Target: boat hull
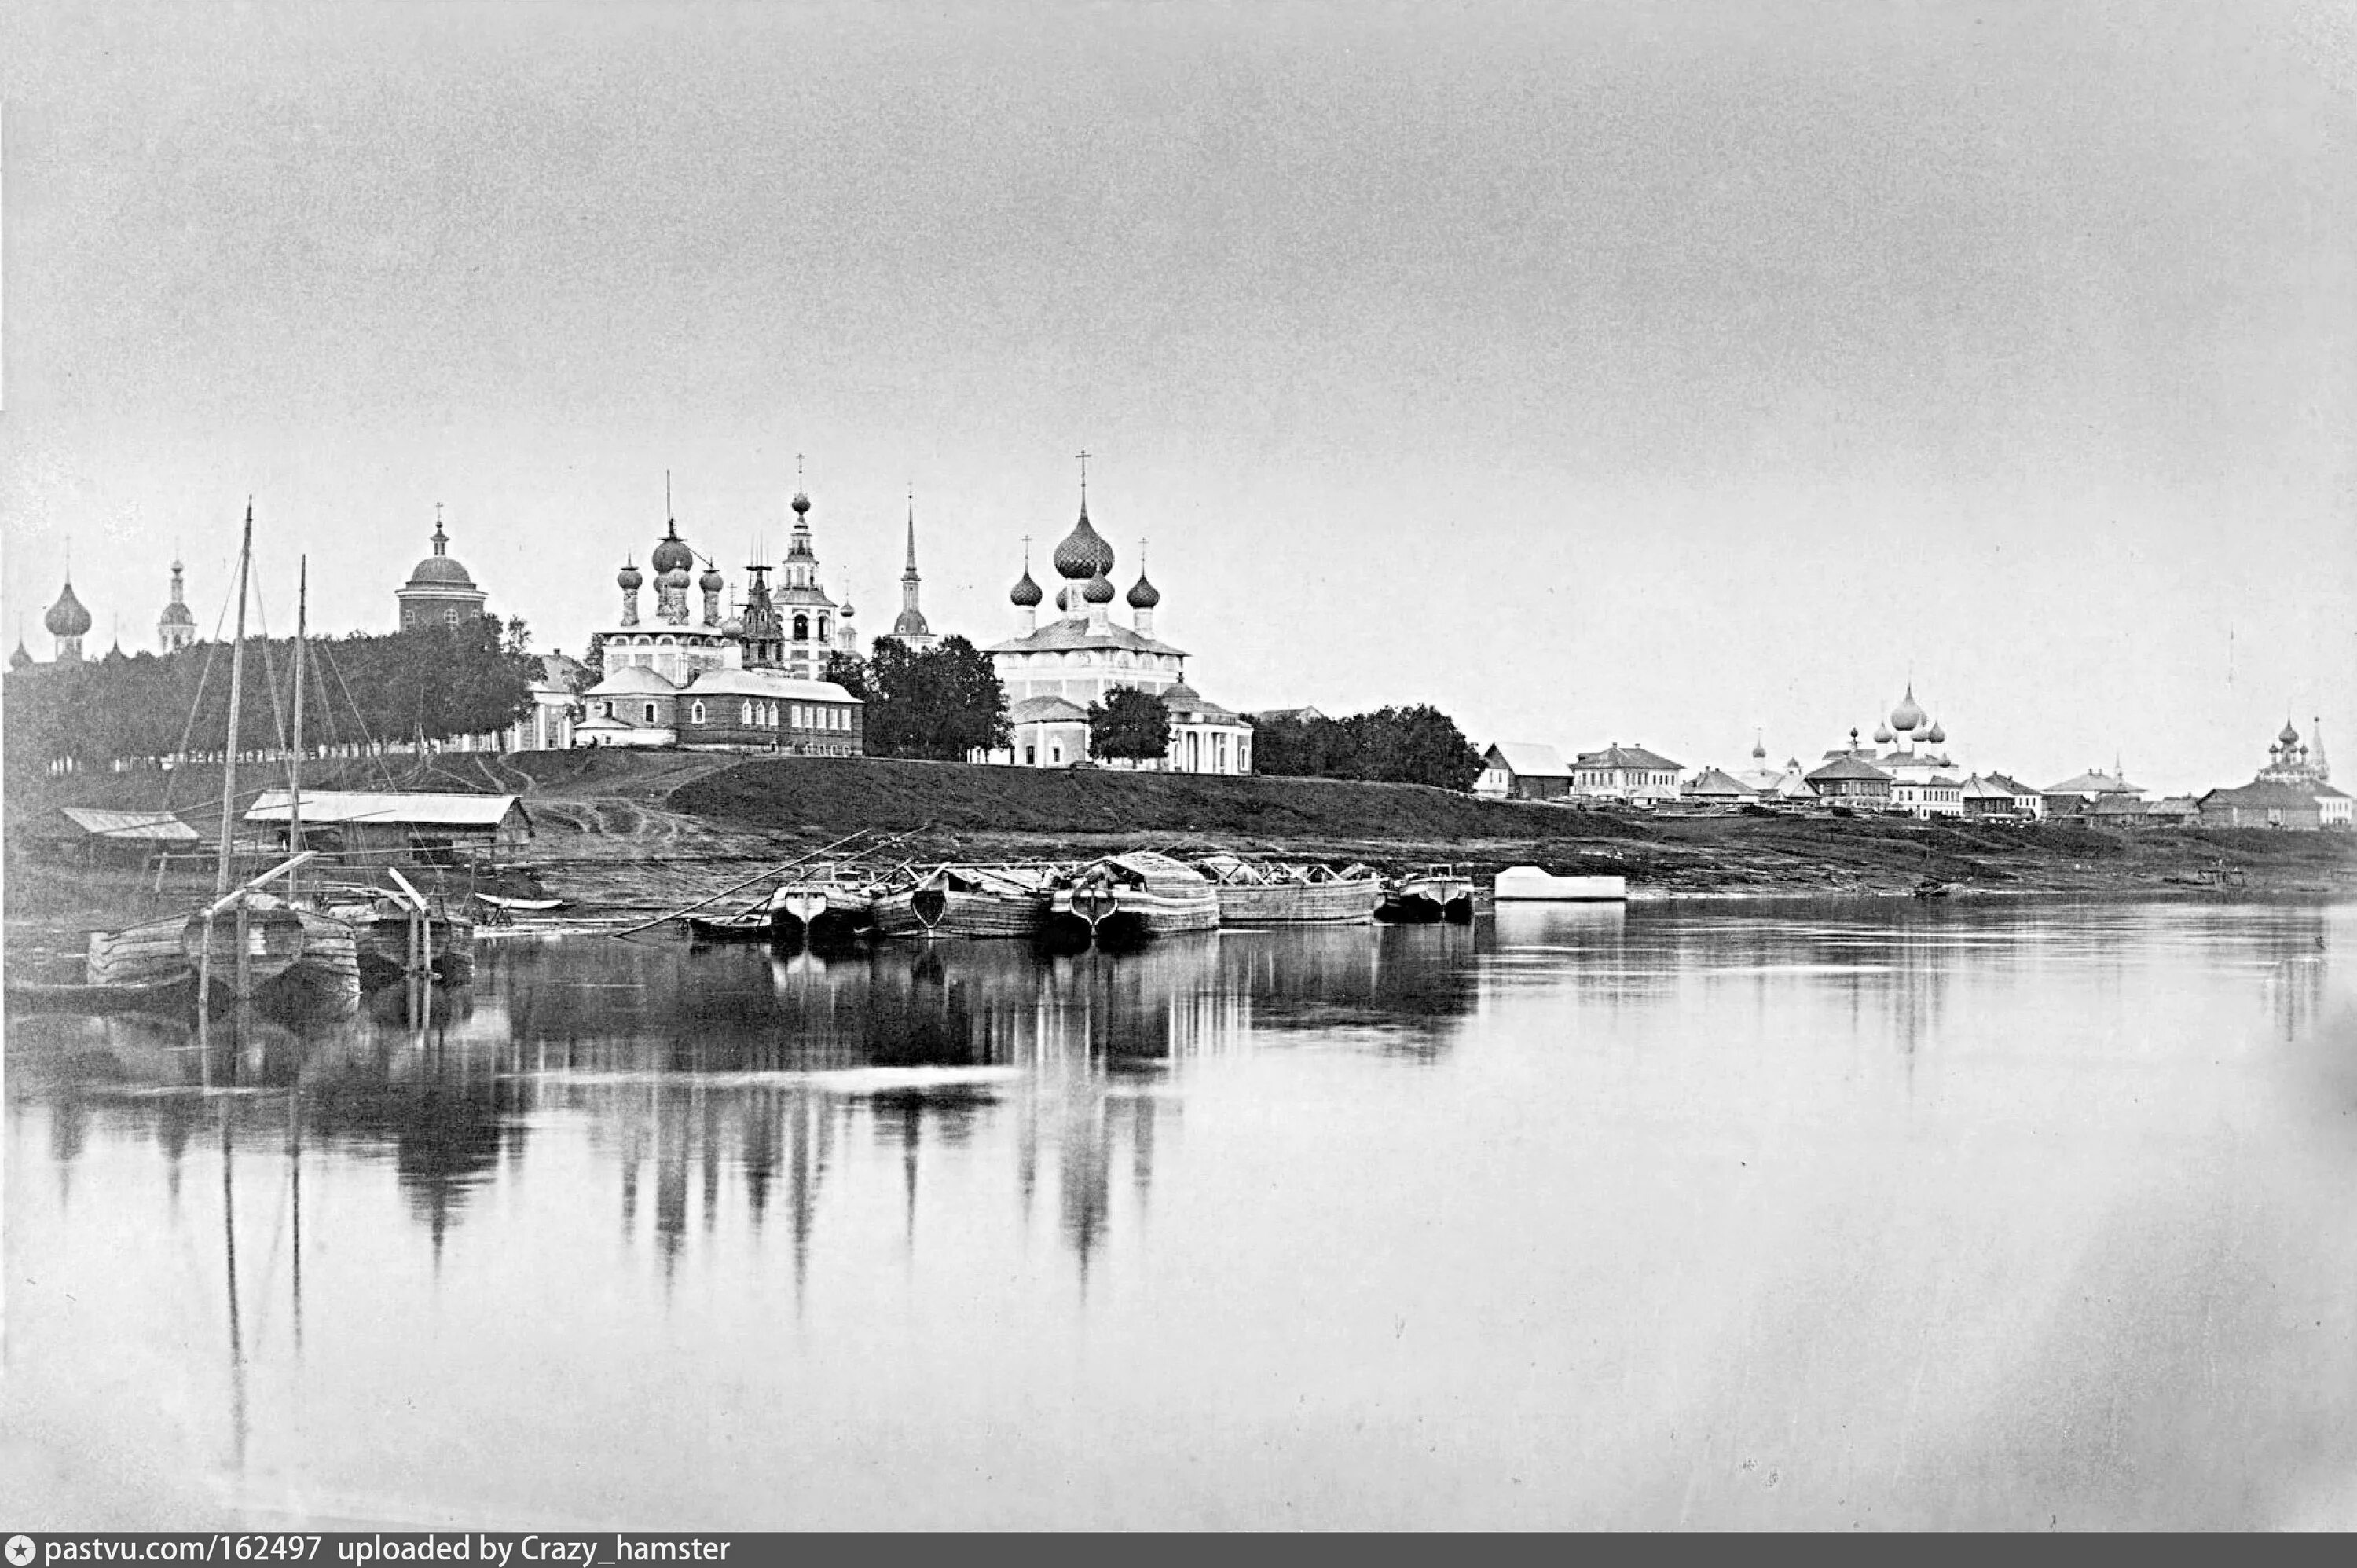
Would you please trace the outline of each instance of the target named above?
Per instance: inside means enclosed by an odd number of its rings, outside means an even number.
[[[1383,892],[1379,883],[1370,877],[1355,879],[1258,885],[1222,883],[1215,890],[1221,926],[1254,926],[1300,923],[1352,923],[1371,920]]]
[[[773,893],[766,907],[776,935],[782,939],[818,942],[853,939],[874,924],[874,899],[866,891],[834,884],[788,884]]]
[[[935,936],[993,939],[1021,939],[1038,936],[1049,918],[1050,898],[1046,892],[1006,894],[938,888],[914,888],[897,891],[877,898],[872,909],[877,934],[889,937]]]
[[[1403,923],[1471,923],[1475,913],[1474,890],[1469,879],[1420,877],[1408,879],[1387,888],[1377,912],[1379,918]]]
[[[1076,936],[1084,934],[1100,942],[1142,940],[1189,931],[1215,929],[1220,924],[1220,901],[1208,881],[1191,888],[1144,887],[1084,887],[1060,889],[1052,896],[1048,928],[1051,934]]]

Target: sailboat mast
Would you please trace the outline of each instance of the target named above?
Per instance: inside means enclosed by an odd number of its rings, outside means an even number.
[[[232,838],[236,773],[242,709],[243,648],[246,621],[246,602],[251,557],[253,508],[251,496],[244,521],[239,568],[239,589],[231,673],[228,736],[225,752],[221,825],[215,897],[227,894],[231,884],[231,848]]]
[[[301,769],[304,744],[304,690],[307,630],[307,555],[298,557],[298,606],[294,658],[294,685],[292,746],[288,765],[289,814],[288,854],[299,854],[304,849],[301,821]],[[286,897],[290,904],[296,900],[296,872],[288,872]]]

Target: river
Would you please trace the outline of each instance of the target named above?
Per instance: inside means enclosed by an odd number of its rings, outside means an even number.
[[[1906,901],[1508,910],[1477,926],[1216,934],[1122,954],[1046,959],[1009,943],[893,944],[832,960],[651,938],[491,940],[471,986],[372,995],[359,1017],[313,1028],[11,1015],[6,1040],[5,1525],[282,1528],[2357,1526],[2357,906]]]

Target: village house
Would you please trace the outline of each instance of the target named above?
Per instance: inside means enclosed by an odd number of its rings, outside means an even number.
[[[1494,799],[1561,800],[1571,791],[1572,771],[1553,746],[1541,743],[1495,742],[1484,753],[1484,766],[1474,785],[1475,793]]]
[[[1892,776],[1857,757],[1844,756],[1819,767],[1805,777],[1820,799],[1829,804],[1879,812],[1889,806]]]
[[[1646,806],[1680,798],[1679,774],[1683,766],[1637,746],[1622,746],[1616,741],[1602,750],[1581,755],[1573,765],[1572,792],[1582,799],[1616,801]]]

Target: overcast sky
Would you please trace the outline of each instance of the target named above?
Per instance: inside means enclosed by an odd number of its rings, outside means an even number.
[[[1040,558],[1073,521],[1078,449],[1125,588],[1146,537],[1161,624],[1206,693],[1234,707],[1437,703],[1478,741],[1641,742],[1689,765],[1816,756],[1914,686],[1963,760],[2045,782],[2121,755],[2136,783],[2190,789],[2245,779],[2287,712],[2357,766],[2357,34],[2348,5],[13,5],[0,17],[5,169],[5,638],[49,655],[39,620],[67,565],[104,646],[152,647],[175,548],[207,628],[224,606],[246,494],[273,629],[291,627],[296,552],[308,551],[316,626],[383,629],[444,501],[456,556],[546,647],[575,651],[615,614],[614,570],[661,535],[666,467],[683,533],[737,580],[761,531],[780,554],[802,452],[823,573],[880,632],[893,607],[910,485],[934,628],[1001,638],[1026,532]]]

